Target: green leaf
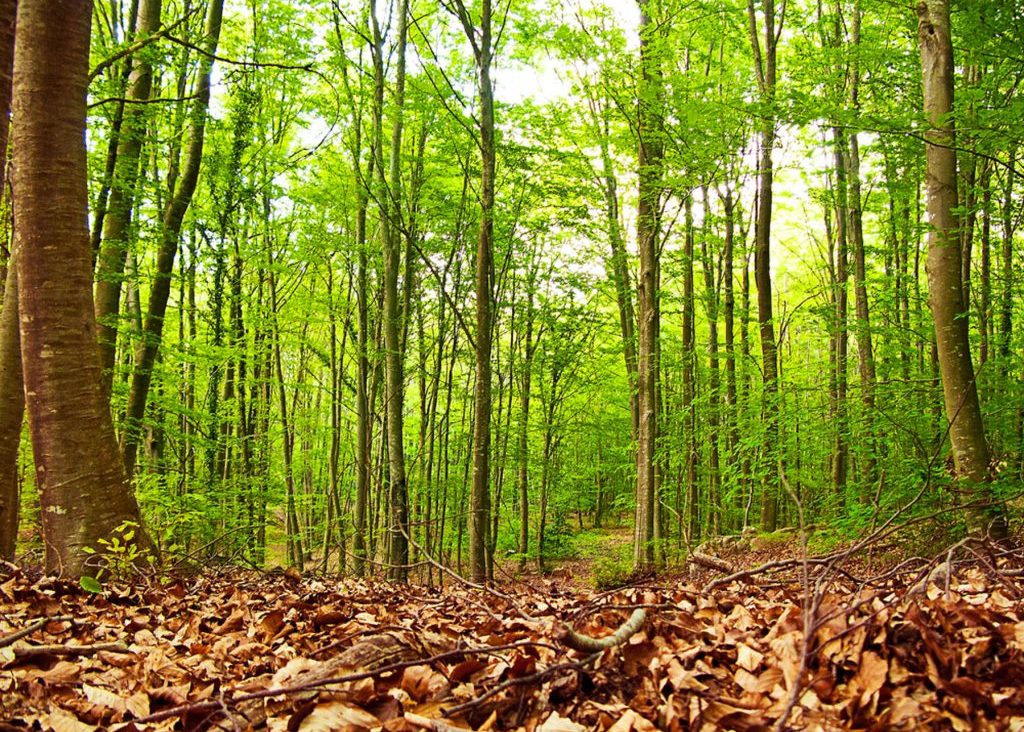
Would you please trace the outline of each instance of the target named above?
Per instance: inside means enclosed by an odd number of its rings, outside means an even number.
[[[90,576],[82,576],[79,582],[81,587],[88,592],[96,594],[101,594],[103,591],[103,586],[98,580]]]

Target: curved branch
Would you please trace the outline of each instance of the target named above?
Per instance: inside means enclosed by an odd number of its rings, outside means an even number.
[[[634,634],[640,630],[646,620],[646,608],[637,608],[625,622],[612,634],[608,636],[596,638],[582,634],[565,625],[555,630],[555,637],[565,645],[574,650],[591,653],[598,652],[623,644]]]

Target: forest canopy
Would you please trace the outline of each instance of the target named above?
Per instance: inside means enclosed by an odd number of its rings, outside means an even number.
[[[167,565],[217,562],[433,581],[444,568],[483,583],[503,567],[539,566],[594,550],[588,543],[602,530],[633,530],[602,562],[620,575],[672,563],[719,534],[827,526],[825,541],[842,541],[909,515],[942,515],[950,537],[1008,533],[1024,473],[1024,388],[1020,156],[1024,11],[1014,0],[923,0],[915,7],[878,0],[568,0],[560,3],[478,0],[102,0],[73,3],[59,20],[39,2],[6,0],[0,46],[3,145],[11,135],[0,344],[0,549],[69,576],[110,576],[162,557]]]

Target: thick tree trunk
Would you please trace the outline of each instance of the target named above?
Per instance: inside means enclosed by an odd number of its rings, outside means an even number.
[[[974,499],[989,499],[989,456],[971,356],[961,278],[961,243],[959,235],[956,159],[954,129],[950,114],[953,109],[953,51],[950,34],[950,16],[948,0],[923,0],[918,4],[919,39],[923,73],[924,110],[931,127],[926,136],[927,211],[930,227],[928,234],[928,260],[929,304],[933,314],[946,415],[950,423],[949,434],[957,477],[966,481]],[[1006,525],[1002,509],[997,508],[974,508],[968,513],[972,531],[1006,535]]]
[[[114,537],[125,522],[141,522],[138,506],[120,461],[109,410],[103,394],[91,290],[92,257],[86,221],[87,197],[86,147],[84,142],[91,11],[90,2],[23,0],[18,7],[13,128],[15,208],[18,212],[15,246],[18,252],[19,304],[24,374],[40,501],[47,569],[70,577],[97,572],[85,550],[104,551],[98,540]],[[141,526],[135,526],[135,542],[145,550],[150,548]]]

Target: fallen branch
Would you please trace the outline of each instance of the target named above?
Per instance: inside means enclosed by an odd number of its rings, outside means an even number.
[[[133,720],[136,724],[157,722],[188,714],[214,712],[220,711],[224,705],[237,710],[240,704],[247,702],[297,694],[304,692],[380,676],[413,666],[430,665],[434,663],[479,654],[488,654],[500,651],[534,647],[552,648],[546,644],[532,641],[521,641],[504,645],[474,648],[459,648],[444,652],[425,658],[407,660],[397,662],[371,670],[361,670],[330,678],[321,678],[305,683],[266,689],[242,694],[233,697],[227,696],[221,701],[206,701],[188,702]]]
[[[442,714],[447,717],[459,715],[478,706],[483,702],[509,688],[531,684],[545,681],[549,677],[564,670],[580,671],[599,657],[602,651],[596,651],[582,660],[575,662],[567,662],[551,666],[527,676],[508,679],[475,698],[471,700],[443,710]],[[581,636],[591,641],[595,640],[585,636]]]
[[[555,637],[565,645],[574,650],[592,653],[599,652],[623,644],[634,634],[639,631],[646,619],[646,608],[637,608],[625,622],[611,635],[599,638],[595,638],[575,631],[565,624],[555,629]]]
[[[91,655],[99,652],[126,653],[132,652],[125,643],[118,641],[116,642],[100,643],[89,645],[70,645],[56,644],[36,645],[25,643],[17,643],[13,645],[14,657],[22,658],[40,655],[65,656],[76,656]]]
[[[730,574],[736,571],[732,565],[721,559],[695,550],[689,555],[688,560],[693,563],[728,574]]]
[[[61,615],[41,618],[22,629],[9,634],[0,639],[0,648],[8,646],[44,627],[52,622],[57,622],[74,621],[72,616]]]

